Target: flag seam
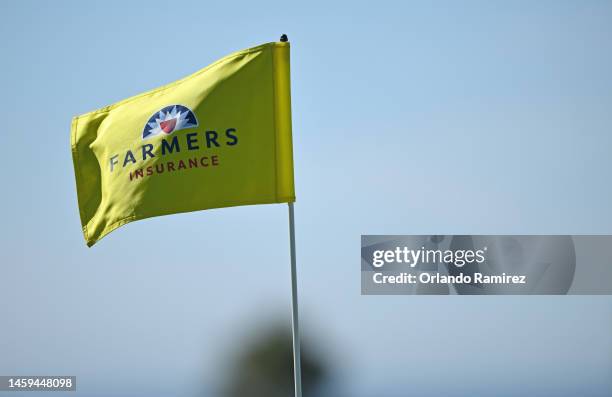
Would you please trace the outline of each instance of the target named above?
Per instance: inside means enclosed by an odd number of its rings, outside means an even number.
[[[275,59],[276,55],[275,47],[272,47],[271,54],[272,52],[272,67],[271,69],[273,85],[272,89],[273,107],[274,114],[273,115],[274,137],[274,162],[275,166],[274,169],[275,191],[275,200],[278,201],[279,180],[278,173],[279,169],[278,158],[278,138],[279,134],[278,131],[277,114],[278,110],[277,91],[277,75]]]

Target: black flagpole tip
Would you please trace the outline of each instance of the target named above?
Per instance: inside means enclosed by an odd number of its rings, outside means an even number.
[[[283,42],[288,42],[288,38],[286,34],[282,34],[280,38],[280,41]]]

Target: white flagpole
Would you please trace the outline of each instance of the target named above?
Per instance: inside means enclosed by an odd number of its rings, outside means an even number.
[[[294,369],[295,391],[295,397],[302,397],[301,372],[300,338],[299,333],[298,309],[297,288],[296,261],[295,235],[294,212],[294,206],[292,202],[288,203],[289,213],[290,242],[291,260],[291,274],[292,296],[292,326],[293,348]]]

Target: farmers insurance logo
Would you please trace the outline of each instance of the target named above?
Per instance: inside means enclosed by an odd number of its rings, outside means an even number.
[[[213,169],[222,164],[220,149],[234,147],[239,143],[237,128],[228,127],[222,128],[209,128],[198,131],[190,131],[183,134],[173,134],[175,131],[199,127],[198,121],[192,110],[182,105],[175,104],[163,108],[150,117],[146,123],[141,135],[143,140],[141,145],[114,153],[109,158],[109,170],[111,174],[118,168],[128,170],[129,181],[134,181],[153,176],[197,169]],[[153,140],[148,139],[155,136],[161,136],[161,139]]]
[[[147,139],[160,134],[169,134],[179,130],[198,126],[198,122],[192,110],[182,105],[171,105],[165,107],[151,116],[145,125],[142,135],[142,139]]]

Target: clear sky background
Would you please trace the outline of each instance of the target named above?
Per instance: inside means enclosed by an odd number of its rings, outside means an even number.
[[[287,32],[292,45],[292,80],[298,263],[302,324],[334,368],[334,389],[354,397],[418,395],[422,396],[505,395],[603,396],[612,393],[612,299],[608,297],[382,297],[360,295],[360,234],[546,234],[612,233],[612,1],[440,2],[132,2],[59,2],[1,1],[0,8],[1,168],[2,172],[0,246],[0,374],[77,374],[80,396],[196,396],[216,386],[237,346],[271,321],[290,319],[290,299],[287,210],[285,205],[242,207],[162,217],[128,224],[88,250],[81,233],[69,139],[70,118],[186,76],[232,51],[271,41]]]

